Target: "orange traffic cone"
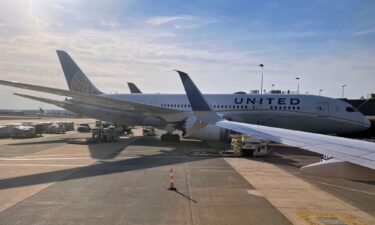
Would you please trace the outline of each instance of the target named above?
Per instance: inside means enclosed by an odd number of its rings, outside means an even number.
[[[170,185],[168,189],[169,190],[173,190],[173,191],[177,189],[174,187],[174,171],[172,167],[170,170]]]

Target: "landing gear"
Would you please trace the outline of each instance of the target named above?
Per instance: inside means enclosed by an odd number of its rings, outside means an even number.
[[[161,135],[161,141],[164,142],[179,142],[180,140],[180,136],[177,134],[168,133]]]

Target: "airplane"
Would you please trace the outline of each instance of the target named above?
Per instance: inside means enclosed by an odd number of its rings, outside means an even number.
[[[364,141],[326,135],[319,134],[265,126],[231,121],[224,119],[213,110],[206,96],[203,95],[191,79],[188,74],[181,71],[177,71],[181,79],[188,99],[195,117],[196,121],[192,127],[193,131],[187,131],[187,133],[193,133],[200,129],[204,129],[207,127],[216,127],[230,130],[244,134],[255,136],[259,138],[300,148],[313,152],[334,157],[331,159],[302,168],[302,172],[305,170],[307,174],[316,175],[327,175],[350,179],[375,181],[375,143]]]
[[[63,101],[59,101],[23,94],[14,94],[19,96],[59,106],[75,113],[125,126],[150,126],[162,129],[167,132],[161,136],[161,141],[179,141],[180,136],[172,133],[176,130],[181,130],[184,137],[196,121],[187,96],[182,94],[105,94],[95,87],[65,50],[56,50],[70,90],[66,90],[10,81],[0,80],[0,84],[10,86],[69,97]],[[348,103],[339,100],[321,96],[288,94],[206,94],[205,97],[214,111],[227,120],[253,124],[319,133],[341,135],[359,132],[370,128],[370,123],[366,117]],[[216,127],[205,127],[189,135],[189,137],[203,140],[224,141],[229,139],[229,133],[227,129]]]
[[[47,116],[47,111],[43,110],[40,106],[39,108],[39,112],[36,114],[39,116]]]
[[[127,83],[130,90],[131,94],[140,94],[142,93],[138,87],[133,83],[131,82],[129,82]]]

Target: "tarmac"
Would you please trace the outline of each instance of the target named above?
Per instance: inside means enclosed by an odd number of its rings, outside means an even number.
[[[332,178],[310,177],[299,174],[299,167],[319,161],[319,156],[302,150],[275,145],[270,155],[258,158],[215,157],[203,152],[213,152],[213,147],[206,142],[182,139],[181,143],[161,143],[159,137],[141,137],[139,130],[134,137],[124,137],[118,142],[85,145],[69,144],[65,141],[70,138],[84,138],[90,135],[73,132],[22,140],[0,139],[0,224],[91,224],[256,224],[375,224],[375,183],[365,183]],[[174,180],[176,191],[167,190],[170,184],[170,168],[175,169]],[[202,154],[191,154],[193,150]]]

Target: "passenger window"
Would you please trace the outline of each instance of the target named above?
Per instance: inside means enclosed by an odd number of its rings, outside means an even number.
[[[300,110],[300,107],[298,105],[297,110]]]

